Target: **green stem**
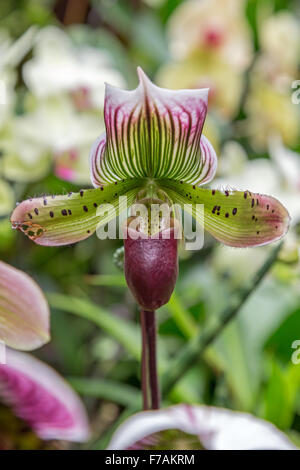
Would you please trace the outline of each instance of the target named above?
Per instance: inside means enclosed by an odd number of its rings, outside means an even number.
[[[165,373],[162,378],[162,390],[164,394],[168,393],[179,379],[180,380],[188,369],[198,360],[199,355],[203,353],[206,348],[215,340],[225,327],[237,314],[241,307],[268,272],[276,260],[282,245],[281,243],[276,246],[261,268],[254,276],[247,286],[246,286],[240,290],[238,298],[233,301],[223,312],[220,317],[217,324],[201,331],[183,348],[172,362]]]

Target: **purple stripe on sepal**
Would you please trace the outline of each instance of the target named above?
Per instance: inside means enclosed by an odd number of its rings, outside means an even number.
[[[50,367],[28,354],[6,349],[6,364],[0,365],[0,400],[11,407],[16,415],[28,423],[38,436],[45,440],[54,439],[77,441],[86,441],[89,435],[89,428],[86,413],[80,400],[68,384]]]

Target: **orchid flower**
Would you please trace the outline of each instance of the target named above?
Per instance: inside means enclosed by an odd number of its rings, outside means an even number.
[[[89,183],[89,169],[86,154],[99,132],[99,124],[98,119],[94,114],[82,113],[77,113],[69,99],[63,96],[59,98],[40,101],[34,111],[15,117],[11,121],[7,137],[3,139],[3,172],[6,177],[14,181],[29,182],[38,180],[49,172],[52,162],[54,167],[54,173],[62,179],[80,184]]]
[[[7,348],[6,353],[6,364],[0,364],[0,401],[11,407],[16,416],[24,420],[36,433],[42,439],[46,440],[53,439],[75,441],[84,441],[88,439],[89,431],[87,416],[83,406],[80,400],[71,388],[52,368],[30,355]]]
[[[287,10],[282,10],[268,17],[259,24],[259,34],[262,52],[269,60],[269,64],[275,73],[285,75],[292,81],[298,74],[300,46],[300,28],[299,19],[292,13]]]
[[[269,422],[257,418],[247,413],[243,413],[210,406],[194,406],[182,404],[157,411],[149,411],[136,414],[125,421],[115,432],[109,444],[108,449],[117,450],[138,450],[142,449],[151,450],[178,450],[182,449],[201,450],[297,450],[297,447],[292,444],[285,435]]]
[[[1,142],[1,153],[4,149],[5,131],[6,127],[10,122],[13,116],[16,99],[15,85],[17,81],[17,73],[16,69],[23,58],[30,49],[32,45],[36,31],[35,27],[31,27],[17,40],[13,42],[2,29],[0,32],[0,120]],[[0,216],[8,215],[13,208],[15,200],[13,191],[9,183],[2,179],[8,177],[4,169],[4,164],[2,159],[1,166],[0,191]],[[3,220],[0,224],[4,228]]]
[[[237,114],[245,83],[243,72],[250,64],[253,56],[251,32],[245,17],[245,2],[240,0],[189,0],[180,4],[173,12],[168,22],[167,30],[171,55],[171,62],[161,65],[156,78],[158,85],[169,88],[191,88],[210,87],[209,109],[217,114],[218,120],[223,119],[227,120],[232,118]]]
[[[0,401],[11,407],[16,415],[28,423],[41,439],[61,439],[79,441],[86,440],[89,434],[86,415],[83,406],[75,393],[65,381],[52,369],[35,358],[27,354],[15,351],[10,348],[26,350],[36,349],[49,341],[49,318],[50,314],[47,301],[39,287],[27,274],[5,263],[0,260],[0,344],[5,346],[1,348],[0,373]]]
[[[95,139],[103,129],[99,124],[99,105],[101,110],[104,96],[104,80],[108,80],[119,86],[123,85],[124,81],[119,71],[114,68],[109,54],[97,48],[83,45],[75,46],[68,35],[60,28],[51,26],[40,29],[31,40],[28,49],[33,45],[33,58],[25,62],[22,68],[23,79],[28,88],[24,101],[25,113],[14,117],[13,112],[8,120],[8,105],[13,108],[11,94],[14,95],[14,80],[9,77],[6,93],[6,103],[0,105],[0,129],[3,115],[6,126],[2,139],[3,161],[3,176],[10,180],[25,182],[34,182],[48,174],[53,162],[53,172],[60,178],[76,184],[88,184],[90,180],[88,160],[86,155]],[[1,75],[1,56],[0,61],[0,79]]]
[[[106,88],[104,116],[106,132],[99,137],[92,148],[90,156],[91,178],[95,189],[82,190],[78,193],[58,196],[35,198],[24,201],[16,207],[11,217],[12,226],[26,234],[35,243],[46,246],[64,245],[84,240],[93,234],[96,228],[109,222],[121,213],[127,206],[133,206],[139,201],[151,205],[153,201],[163,202],[172,207],[177,204],[186,210],[218,240],[230,246],[246,247],[263,245],[279,239],[286,233],[289,225],[289,215],[285,208],[275,198],[246,191],[208,189],[201,186],[212,180],[216,172],[217,158],[214,149],[202,132],[207,110],[208,89],[170,91],[155,86],[147,77],[142,70],[138,69],[140,83],[134,91],[126,91],[110,86]],[[143,225],[141,218],[135,229],[131,226],[132,218],[128,218],[124,228],[125,235],[125,272],[127,283],[141,308],[143,332],[149,334],[146,347],[155,354],[155,333],[153,311],[167,302],[174,288],[177,276],[177,241],[176,236],[178,225],[177,217],[173,217],[166,223],[158,218],[156,226],[159,237],[154,238],[148,222]],[[107,203],[111,204],[109,211],[98,211]],[[204,206],[203,212],[197,210],[197,203]],[[157,407],[158,399],[157,393],[152,405]],[[126,204],[120,196],[127,196]],[[164,239],[165,231],[169,236]],[[136,237],[136,232],[143,236]]]
[[[279,239],[286,233],[289,223],[289,215],[283,206],[273,197],[244,191],[208,189],[201,186],[213,179],[217,166],[217,157],[210,143],[201,133],[207,110],[208,89],[174,91],[157,88],[139,68],[140,84],[134,91],[126,91],[110,86],[106,87],[105,108],[105,120],[106,132],[99,137],[91,150],[90,161],[92,182],[95,188],[66,195],[28,199],[17,206],[11,217],[12,227],[22,231],[37,244],[51,246],[70,244],[87,238],[95,232],[97,225],[108,223],[112,215],[97,216],[97,207],[103,203],[110,203],[117,209],[112,216],[119,215],[118,196],[127,195],[130,206],[141,189],[160,199],[158,191],[163,191],[172,202],[180,204],[204,204],[205,228],[218,240],[227,245],[239,247],[259,246]],[[199,223],[204,223],[194,209],[190,210]]]
[[[28,350],[32,350],[37,348],[48,342],[50,338],[49,329],[49,308],[45,296],[34,280],[25,273],[1,261],[0,262],[0,340],[9,346],[17,349]]]
[[[169,21],[168,30],[170,42],[171,52],[174,59],[183,59],[203,53],[210,57],[215,56],[222,62],[227,63],[232,67],[240,71],[242,71],[250,64],[253,52],[251,33],[249,26],[245,18],[245,0],[189,0],[177,6]]]

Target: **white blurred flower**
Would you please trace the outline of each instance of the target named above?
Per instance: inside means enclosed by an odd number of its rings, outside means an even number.
[[[16,79],[15,67],[16,67],[29,50],[31,48],[36,31],[36,30],[33,26],[17,40],[14,42],[9,38],[6,31],[0,31],[0,130],[4,126],[12,114],[15,101],[15,90],[14,90]]]
[[[219,171],[219,177],[215,180],[218,186],[223,187],[231,187],[237,189],[246,188],[251,191],[266,194],[270,194],[279,199],[289,212],[291,216],[291,224],[294,225],[300,222],[300,155],[286,148],[279,137],[272,136],[269,140],[269,150],[271,159],[260,158],[258,159],[248,160],[246,152],[241,145],[235,142],[228,142],[224,146],[220,160]]]
[[[193,406],[182,404],[156,411],[147,411],[139,413],[129,418],[117,429],[110,442],[108,448],[113,450],[140,449],[197,449],[218,450],[297,450],[296,446],[291,443],[285,435],[270,423],[257,418],[249,414],[237,412],[225,409],[207,406]],[[168,430],[179,431],[176,437],[163,433]],[[162,442],[168,447],[161,446]]]
[[[169,24],[169,34],[171,50],[172,54],[175,59],[182,59],[186,58],[192,54],[203,50],[216,55],[227,64],[242,70],[249,65],[252,57],[252,41],[250,29],[246,21],[244,12],[245,6],[245,2],[240,0],[188,0],[180,5],[172,15]]]
[[[239,71],[237,71],[225,62],[205,54],[196,58],[194,57],[179,61],[167,63],[160,68],[156,77],[156,81],[159,86],[173,89],[188,88],[198,88],[209,87],[209,110],[217,112],[222,118],[228,119],[234,116],[237,112],[244,84],[244,75]]]
[[[49,166],[54,162],[54,171],[60,178],[79,183],[86,183],[90,182],[89,171],[89,148],[102,130],[100,118],[95,114],[77,112],[66,97],[61,97],[40,101],[38,106],[33,112],[20,116],[15,117],[11,124],[11,133],[4,143],[4,174],[11,179],[22,181],[39,179],[49,170]]]
[[[252,71],[250,82],[250,89],[245,104],[245,108],[248,118],[243,122],[244,132],[249,138],[253,146],[259,151],[267,149],[269,138],[275,134],[279,134],[286,145],[293,146],[297,144],[300,134],[300,107],[292,103],[291,95],[291,87],[292,81],[288,79],[282,74],[275,74],[265,66],[265,57],[261,57]]]
[[[296,16],[287,11],[279,11],[262,22],[260,26],[260,41],[263,54],[268,56],[274,68],[277,68],[277,71],[285,72],[293,74],[297,71],[300,59],[300,23]]]
[[[244,70],[249,66],[253,56],[251,32],[245,18],[245,2],[240,0],[189,0],[179,5],[171,16],[169,22],[168,31],[171,53],[171,61],[163,65],[157,73],[157,82],[160,86],[173,89],[209,87],[209,109],[215,112],[223,119],[228,120],[235,116],[238,110],[244,86]]]
[[[269,151],[271,158],[275,164],[280,174],[280,183],[279,190],[281,199],[283,203],[289,211],[292,219],[292,226],[300,222],[300,154],[292,151],[283,145],[282,140],[279,136],[273,136],[269,141]]]
[[[75,105],[78,100],[77,94],[81,95],[81,109],[82,107],[82,98],[85,98],[86,108],[101,108],[104,101],[104,97],[105,81],[120,87],[124,86],[124,81],[121,75],[117,70],[113,68],[109,54],[105,51],[94,47],[83,45],[78,46],[73,44],[69,37],[63,30],[53,26],[49,26],[40,30],[36,37],[34,49],[34,57],[23,66],[23,74],[24,80],[30,91],[38,98],[46,98],[50,96],[68,93],[74,95]]]

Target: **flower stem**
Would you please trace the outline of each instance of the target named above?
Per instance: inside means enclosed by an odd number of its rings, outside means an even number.
[[[141,381],[142,385],[143,405],[143,410],[149,410],[148,395],[148,375],[147,370],[148,360],[147,341],[146,318],[146,312],[143,310],[141,310],[140,315],[141,320],[142,340],[142,347],[141,370]]]
[[[147,391],[149,383],[151,394],[151,409],[159,409],[160,401],[160,396],[158,380],[156,350],[156,330],[155,311],[149,311],[141,310],[142,340],[143,344],[142,351],[142,383],[143,401],[144,409],[148,409],[148,396]]]

